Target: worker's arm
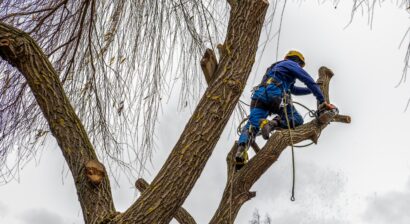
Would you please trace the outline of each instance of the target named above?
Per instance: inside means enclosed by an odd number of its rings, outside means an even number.
[[[316,98],[319,103],[323,103],[324,101],[324,97],[318,85],[307,72],[300,67],[297,63],[293,62],[288,64],[289,65],[288,68],[295,77],[305,84],[310,91],[311,91]]]
[[[295,95],[304,95],[311,94],[312,92],[309,88],[294,86],[293,84],[292,87],[290,89],[291,93]]]

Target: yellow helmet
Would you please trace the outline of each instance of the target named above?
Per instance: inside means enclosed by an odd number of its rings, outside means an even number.
[[[300,59],[300,60],[303,64],[304,66],[305,62],[305,59],[303,55],[298,51],[294,50],[290,50],[286,55],[285,58],[287,58],[295,56]]]

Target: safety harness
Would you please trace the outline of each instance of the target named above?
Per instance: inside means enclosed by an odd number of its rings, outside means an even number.
[[[275,97],[270,101],[272,102],[267,103],[257,100],[252,99],[251,102],[251,108],[258,108],[269,111],[269,112],[274,113],[278,113],[280,108],[280,105],[282,101],[282,97]],[[264,90],[267,100],[268,98],[267,91],[267,87],[272,84],[281,89],[283,89],[282,83],[271,77],[270,78],[266,78],[264,77],[263,81],[258,86],[254,87],[253,91],[255,91],[260,88],[262,87],[266,90]]]

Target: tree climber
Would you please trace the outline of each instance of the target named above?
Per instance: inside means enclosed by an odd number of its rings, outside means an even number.
[[[303,68],[305,64],[304,56],[299,51],[291,50],[286,55],[284,59],[273,64],[268,68],[262,80],[261,84],[255,87],[251,100],[249,120],[242,130],[239,138],[237,151],[235,157],[237,170],[241,168],[248,160],[247,150],[250,144],[254,139],[260,129],[262,136],[265,140],[269,139],[270,132],[278,128],[288,128],[287,122],[292,129],[303,124],[303,119],[290,102],[291,94],[298,95],[306,95],[312,93],[316,98],[319,104],[319,108],[323,108],[328,110],[335,109],[335,106],[326,102],[322,93],[318,85],[312,78]],[[294,86],[296,79],[304,83],[308,88]],[[272,114],[278,115],[270,121],[265,118]]]

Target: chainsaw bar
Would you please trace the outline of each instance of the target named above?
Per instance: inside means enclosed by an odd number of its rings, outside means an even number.
[[[335,115],[339,114],[339,111],[336,107],[335,109],[329,110],[324,110],[323,112],[319,112],[318,119],[319,123],[321,124],[325,124],[330,123],[330,122]]]

